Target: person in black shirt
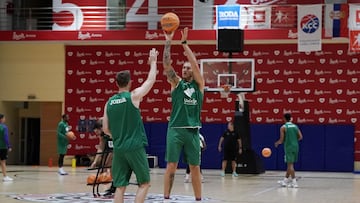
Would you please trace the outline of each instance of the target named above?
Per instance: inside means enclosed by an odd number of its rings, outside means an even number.
[[[227,164],[228,161],[231,161],[232,169],[232,176],[237,178],[238,174],[236,172],[236,159],[237,155],[242,153],[242,146],[240,137],[235,131],[233,122],[229,122],[227,127],[229,127],[227,129],[221,137],[219,141],[218,148],[219,152],[223,151],[223,156],[222,167],[221,176],[224,177],[225,175],[225,171]]]

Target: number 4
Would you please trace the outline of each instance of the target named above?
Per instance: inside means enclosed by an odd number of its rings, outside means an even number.
[[[136,14],[144,3],[146,1],[144,0],[135,0],[135,1],[129,10],[126,17],[126,21],[129,22],[147,22],[148,24],[148,30],[154,30],[158,28],[158,23],[161,17],[162,16],[158,14],[158,0],[148,0],[148,9],[148,13],[146,14]]]

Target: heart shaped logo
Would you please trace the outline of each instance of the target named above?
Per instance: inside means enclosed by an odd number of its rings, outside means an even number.
[[[229,103],[232,102],[232,98],[230,97],[229,97],[225,100]]]
[[[337,89],[336,91],[338,95],[341,95],[343,91],[342,89]]]
[[[357,103],[357,98],[353,98],[351,99],[352,103]]]
[[[101,51],[97,51],[96,54],[96,56],[101,56],[102,54],[102,52]]]
[[[337,74],[340,75],[344,72],[343,71],[342,69],[337,69]]]
[[[354,64],[358,63],[358,58],[352,58],[352,63]]]
[[[167,97],[167,101],[170,102],[172,101],[172,98],[171,97]]]
[[[280,90],[279,89],[275,89],[273,90],[274,94],[279,94]]]
[[[153,108],[153,112],[158,113],[159,112],[159,108]]]
[[[276,69],[273,71],[275,75],[278,75],[280,72],[280,70],[278,69]]]
[[[311,70],[309,69],[305,69],[305,74],[307,75],[311,74]]]
[[[288,78],[288,82],[291,83],[295,82],[294,81],[294,78]]]
[[[232,120],[232,117],[226,117],[226,121],[229,122]]]
[[[81,60],[81,64],[83,65],[86,64],[86,60]]]
[[[256,120],[257,122],[261,122],[262,121],[262,117],[257,117]]]
[[[321,83],[325,83],[326,79],[324,78],[319,78],[319,82]]]
[[[257,102],[260,103],[264,100],[261,98],[257,98]]]
[[[325,118],[321,117],[318,119],[320,123],[323,123],[325,120]]]
[[[260,64],[264,63],[263,62],[263,59],[257,59],[257,63]]]
[[[295,102],[294,101],[294,98],[288,98],[288,102],[291,103]]]
[[[72,75],[73,74],[73,70],[67,70],[68,75]]]
[[[295,63],[294,62],[294,59],[288,59],[288,63],[291,64]]]
[[[102,89],[98,88],[96,90],[97,95],[98,93],[99,95],[102,91]]]
[[[213,55],[216,56],[220,55],[219,54],[219,52],[217,51],[213,51]]]
[[[87,79],[86,78],[82,78],[80,79],[81,83],[85,83]]]
[[[311,113],[310,112],[310,109],[304,109],[304,113],[307,114]]]
[[[243,51],[243,55],[246,56],[250,55],[249,54],[249,51]]]
[[[273,111],[276,115],[277,114],[279,113],[279,109],[275,108],[274,107]]]
[[[80,136],[81,139],[84,139],[86,135],[83,133],[81,133]]]
[[[326,61],[326,59],[322,58],[320,60],[320,64],[324,64]]]
[[[123,54],[125,54],[125,56],[130,56],[130,51],[127,51]]]
[[[143,78],[138,78],[138,82],[141,83],[143,82]]]
[[[358,82],[358,78],[352,78],[351,82],[352,80],[352,83],[357,83]]]
[[[79,119],[80,117],[80,120],[85,120],[86,119],[85,115],[80,115]]]
[[[261,78],[257,78],[257,82],[260,83],[264,82],[263,81],[263,79]]]
[[[344,54],[343,53],[343,50],[337,50],[337,54],[340,55]]]
[[[70,95],[73,91],[73,89],[67,89],[67,91]]]
[[[213,113],[218,113],[218,108],[213,108],[212,112],[213,110]]]
[[[319,98],[319,102],[322,103],[326,102],[325,101],[325,98]]]
[[[114,83],[115,79],[113,78],[109,78],[109,81],[110,83]]]
[[[142,65],[144,61],[141,59],[139,61],[138,59],[138,64]]]
[[[305,89],[304,92],[305,94],[309,95],[311,92],[311,90],[309,89]]]
[[[73,108],[71,107],[67,107],[67,112],[72,112]]]
[[[100,107],[96,107],[96,112],[101,112],[102,108]]]
[[[73,52],[68,52],[67,55],[69,56],[73,56]]]
[[[274,53],[274,55],[278,56],[280,53],[280,51],[279,50],[275,50]]]
[[[110,61],[109,59],[109,64],[113,65],[114,63],[115,65],[115,60],[111,59]]]
[[[343,113],[342,112],[342,109],[336,109],[336,113],[339,114]]]
[[[96,70],[96,74],[99,75],[102,73],[102,70]]]
[[[357,121],[357,118],[351,118],[351,122],[354,123],[358,122]]]
[[[153,90],[154,94],[158,94],[159,93],[159,89],[155,89]]]
[[[85,102],[86,101],[86,97],[80,97],[80,101]]]

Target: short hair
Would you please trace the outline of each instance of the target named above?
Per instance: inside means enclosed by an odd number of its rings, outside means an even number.
[[[63,114],[62,117],[62,119],[66,119],[64,118],[68,117],[68,114]]]
[[[94,125],[93,130],[97,129],[100,130],[102,129],[102,122],[100,121],[96,121]]]
[[[124,87],[127,86],[130,80],[130,71],[128,70],[123,70],[125,71],[121,71],[117,73],[116,78],[117,85],[120,87]]]
[[[3,119],[4,118],[4,114],[0,114],[0,119]]]
[[[286,113],[285,115],[284,113],[284,118],[286,121],[290,121],[291,119],[291,114],[290,113]]]

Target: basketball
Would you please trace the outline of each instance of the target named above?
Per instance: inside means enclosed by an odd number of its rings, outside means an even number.
[[[270,157],[272,152],[271,153],[271,149],[269,148],[263,148],[262,153],[263,156],[266,157]]]
[[[176,30],[179,26],[180,22],[179,18],[175,13],[169,12],[165,14],[164,14],[161,19],[160,21],[162,29],[166,32],[169,33],[171,33]]]
[[[95,182],[96,175],[94,174],[90,174],[87,178],[87,184],[94,184]]]
[[[66,133],[66,137],[67,136],[69,140],[75,140],[76,138],[76,137],[73,131],[69,131]]]
[[[98,182],[111,182],[112,180],[111,174],[106,172],[104,172],[100,174],[98,180],[99,178]]]

